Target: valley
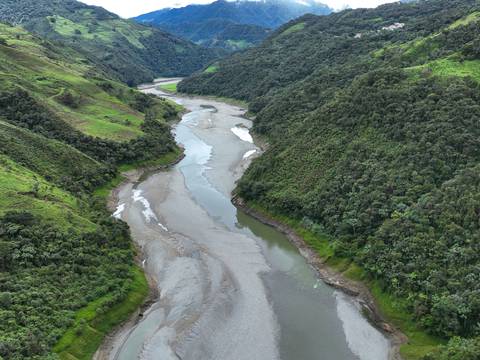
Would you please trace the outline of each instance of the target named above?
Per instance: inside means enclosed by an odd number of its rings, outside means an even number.
[[[480,356],[480,9],[478,0],[416,0],[384,3],[375,8],[334,10],[315,0],[215,1],[205,5],[162,3],[164,9],[137,16],[152,9],[152,3],[112,2],[107,9],[73,0],[0,0],[0,360],[87,360],[91,359],[294,360],[478,360]],[[88,1],[106,7],[104,0]]]
[[[129,224],[134,239],[142,250],[145,271],[152,279],[159,296],[133,327],[126,327],[97,355],[96,359],[148,359],[160,356],[165,359],[312,359],[321,354],[327,358],[382,360],[395,357],[388,340],[364,319],[355,300],[325,285],[285,236],[236,209],[230,201],[231,191],[254,155],[258,156],[260,151],[248,133],[251,122],[242,117],[244,110],[221,102],[199,98],[168,95],[159,90],[160,80],[157,85],[141,86],[142,91],[168,97],[190,110],[173,130],[177,142],[185,148],[185,158],[170,170],[151,174],[141,182],[126,183],[119,188],[116,214]]]
[[[194,4],[179,8],[168,8],[138,16],[133,19],[142,24],[149,24],[206,47],[223,49],[229,52],[233,52],[246,49],[259,44],[269,36],[275,29],[288,22],[307,13],[319,15],[326,15],[332,12],[330,8],[320,2],[311,0],[303,1],[279,0],[255,1],[236,0],[235,1],[218,0],[206,5]]]

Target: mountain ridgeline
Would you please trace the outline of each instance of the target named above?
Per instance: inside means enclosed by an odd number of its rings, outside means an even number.
[[[176,158],[179,153],[171,135],[167,121],[176,117],[178,112],[177,105],[141,93],[108,77],[78,51],[65,45],[48,41],[17,27],[0,24],[0,359],[89,359],[108,331],[125,319],[142,303],[149,289],[142,271],[135,266],[136,251],[133,247],[127,225],[111,217],[105,206],[106,189],[100,187],[118,182],[117,168],[121,165],[149,163]]]
[[[305,1],[283,0],[275,0],[257,1],[241,0],[233,1],[219,0],[207,5],[190,5],[182,8],[164,9],[136,17],[137,22],[153,25],[177,35],[208,47],[218,47],[230,50],[240,50],[259,43],[268,36],[271,30],[276,28],[293,19],[308,13],[319,15],[329,14],[332,10],[327,6],[313,0]]]
[[[261,45],[223,60],[183,81],[177,88],[182,92],[229,97],[249,101],[251,112],[255,113],[254,130],[267,138],[270,145],[264,155],[255,160],[239,183],[238,192],[242,197],[275,213],[295,219],[312,232],[329,238],[328,249],[324,254],[351,260],[362,267],[382,290],[399,298],[417,324],[439,338],[452,339],[447,350],[426,356],[435,341],[421,339],[407,326],[407,334],[412,337],[401,353],[408,359],[478,359],[480,355],[479,337],[480,307],[480,14],[479,2],[467,0],[432,0],[380,6],[376,9],[348,10],[322,17],[308,15],[282,26]],[[322,243],[312,240],[312,246],[323,249]]]
[[[29,0],[0,0],[0,21],[15,25],[21,25],[26,29],[39,35],[46,39],[57,41],[74,48],[84,57],[93,62],[100,68],[122,81],[133,85],[149,81],[155,77],[164,76],[185,76],[199,69],[219,55],[219,52],[203,48],[153,27],[144,26],[129,20],[124,20],[102,8],[91,6],[72,0],[41,0],[37,1]]]

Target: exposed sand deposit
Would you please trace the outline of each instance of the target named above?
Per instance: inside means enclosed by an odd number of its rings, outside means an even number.
[[[242,117],[244,110],[218,101],[169,95],[190,111],[174,129],[176,140],[185,147],[185,158],[169,171],[153,174],[140,184],[126,183],[119,189],[116,216],[130,224],[133,237],[142,250],[145,270],[158,290],[158,298],[139,318],[120,329],[96,357],[109,359],[258,360],[282,359],[295,360],[323,359],[328,360],[384,360],[389,357],[390,342],[364,319],[354,301],[346,295],[337,292],[319,280],[310,266],[284,235],[237,210],[230,200],[235,183],[252,160],[261,153],[248,131],[252,122]],[[142,91],[167,96],[155,86],[144,86]]]

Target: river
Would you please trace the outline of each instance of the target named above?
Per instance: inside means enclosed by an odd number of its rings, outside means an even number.
[[[105,358],[123,360],[142,359],[181,360],[354,360],[387,360],[391,347],[389,341],[363,317],[355,300],[324,284],[297,250],[284,235],[246,215],[233,206],[230,200],[236,182],[254,157],[261,153],[249,133],[251,121],[243,117],[244,109],[218,101],[165,94],[155,85],[141,87],[142,91],[167,97],[190,110],[174,128],[175,139],[185,147],[185,158],[170,170],[153,174],[139,184],[128,183],[120,188],[116,215],[128,223],[134,239],[143,250],[145,271],[158,287],[159,297],[135,325],[125,327],[114,336]]]

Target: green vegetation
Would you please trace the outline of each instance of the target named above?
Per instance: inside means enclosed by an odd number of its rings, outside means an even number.
[[[300,22],[294,25],[293,25],[282,32],[281,35],[287,35],[297,31],[303,30],[305,27],[305,22]]]
[[[205,69],[204,72],[205,73],[214,73],[218,71],[218,66],[216,65],[211,65]]]
[[[234,40],[228,39],[230,40],[226,40],[226,44],[228,47],[230,49],[234,51],[241,50],[254,46],[252,45],[255,45],[245,40]]]
[[[136,250],[133,246],[128,227],[125,223],[112,218],[104,204],[110,189],[122,180],[118,170],[136,166],[158,165],[173,161],[181,154],[171,136],[168,122],[178,116],[179,108],[170,102],[143,94],[116,81],[94,66],[74,49],[42,40],[20,28],[0,25],[0,84],[0,359],[89,359],[106,334],[142,304],[149,290],[143,272],[135,266]]]
[[[263,156],[255,160],[238,185],[238,192],[245,199],[256,202],[269,211],[308,225],[318,234],[328,234],[328,243],[308,240],[322,256],[331,256],[330,263],[350,275],[370,283],[385,313],[410,336],[410,343],[401,349],[406,359],[430,358],[426,354],[440,344],[456,338],[435,353],[458,358],[470,351],[478,357],[478,326],[480,313],[478,272],[480,235],[478,212],[480,208],[480,154],[479,150],[480,88],[478,73],[480,24],[475,20],[480,9],[475,0],[438,0],[386,5],[373,10],[349,10],[323,17],[306,16],[280,29],[260,46],[218,62],[218,71],[214,73],[198,73],[178,84],[179,91],[236,98],[249,101],[249,108],[256,116],[254,130],[268,139],[270,146]],[[405,25],[395,30],[384,30],[400,20]],[[295,24],[305,24],[296,31],[284,33]]]
[[[450,24],[449,29],[454,29],[460,26],[465,26],[477,21],[480,19],[480,12],[473,12],[465,17],[456,21],[451,25]]]
[[[72,0],[57,1],[53,0],[5,0],[0,3],[0,21],[21,26],[28,30],[52,41],[59,41],[77,50],[86,59],[111,76],[131,85],[147,82],[159,76],[184,76],[200,69],[219,55],[217,51],[202,48],[188,41],[181,39],[155,28],[141,25],[129,20],[125,20],[101,8],[91,6]]]
[[[171,92],[177,92],[177,83],[172,83],[170,84],[161,84],[160,87],[162,89]]]
[[[19,28],[14,28],[0,24],[0,34],[9,44],[0,54],[1,63],[0,70],[4,75],[0,77],[2,88],[22,87],[34,93],[37,99],[42,101],[50,110],[76,128],[89,135],[116,140],[130,138],[135,138],[142,134],[140,127],[143,122],[143,114],[103,89],[104,84],[91,77],[86,79],[84,74],[92,71],[92,67],[85,65],[79,54],[49,45],[49,48],[43,47],[40,40]],[[117,88],[125,93],[124,98],[129,96],[131,102],[135,101],[135,92],[123,85],[116,83]],[[74,68],[68,59],[73,55],[78,61]],[[51,58],[53,52],[57,54],[57,58]]]
[[[305,219],[301,221],[281,214],[268,211],[258,203],[250,201],[248,205],[256,211],[287,225],[297,233],[310,247],[316,251],[329,267],[337,271],[347,278],[356,281],[361,281],[367,285],[375,298],[376,304],[383,315],[397,328],[401,329],[408,338],[408,342],[402,345],[400,351],[402,355],[405,359],[418,360],[429,354],[441,345],[446,343],[443,339],[429,335],[416,323],[414,318],[410,312],[408,304],[405,299],[399,298],[393,294],[382,289],[380,283],[374,279],[361,267],[356,264],[351,258],[338,255],[335,249],[335,243],[330,236],[326,235],[319,229],[317,225]]]
[[[271,29],[276,29],[284,24],[305,14],[328,14],[333,11],[327,6],[318,2],[310,2],[306,4],[300,2],[290,1],[266,0],[264,1],[214,1],[210,4],[202,5],[191,5],[183,8],[165,9],[138,16],[134,19],[141,23],[154,25],[171,33],[190,40],[207,47],[224,49],[230,52],[241,50],[260,44],[271,33]]]
[[[480,81],[480,60],[468,60],[460,61],[453,59],[447,58],[433,61],[424,65],[408,68],[406,70],[411,70],[416,72],[420,76],[425,73],[429,73],[435,76],[444,77],[469,77],[475,79],[476,81]]]
[[[102,308],[106,304],[112,303],[112,299],[111,295],[107,295],[91,303],[86,307],[77,312],[73,325],[69,329],[58,342],[53,349],[54,352],[59,354],[60,359],[72,360],[73,359],[86,360],[91,359],[93,355],[101,344],[104,337],[117,326],[129,318],[145,300],[149,291],[149,286],[141,269],[134,267],[129,290],[122,302],[118,303],[112,307],[108,304],[109,309],[105,312]]]

